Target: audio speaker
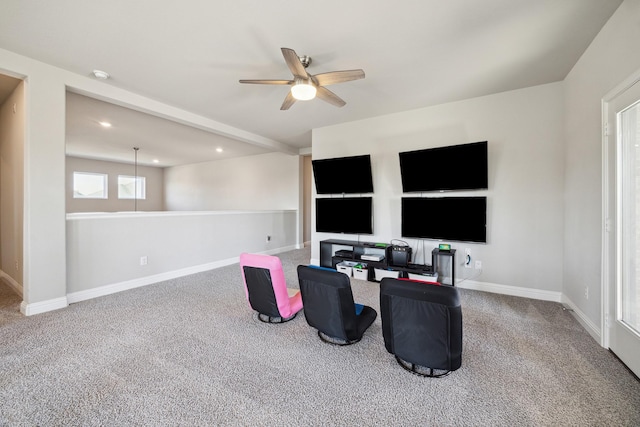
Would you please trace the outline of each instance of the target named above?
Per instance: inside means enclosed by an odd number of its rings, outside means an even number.
[[[411,259],[412,252],[412,248],[408,246],[395,246],[391,246],[390,257],[389,256],[390,265],[400,267],[406,267],[410,263]]]

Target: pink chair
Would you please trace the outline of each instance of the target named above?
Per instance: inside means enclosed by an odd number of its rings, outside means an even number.
[[[303,306],[300,290],[287,288],[280,259],[275,256],[241,253],[240,258],[240,266],[245,287],[245,291],[250,307],[257,312],[260,320],[267,323],[282,323],[294,318]]]

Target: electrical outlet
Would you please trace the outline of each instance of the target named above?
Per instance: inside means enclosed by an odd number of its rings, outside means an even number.
[[[18,260],[15,260],[15,270],[18,271],[19,271],[19,264]]]
[[[270,242],[271,241],[271,237],[272,236],[268,235],[266,237],[266,242]]]
[[[142,266],[147,265],[148,261],[148,260],[147,256],[144,256],[140,257],[140,265]]]
[[[471,269],[472,267],[472,261],[470,252],[470,248],[465,248],[465,259],[464,264],[465,268],[467,268]]]
[[[585,287],[584,294],[585,299],[589,300],[589,288],[587,287]]]
[[[475,263],[475,269],[482,269],[482,261],[476,260]]]

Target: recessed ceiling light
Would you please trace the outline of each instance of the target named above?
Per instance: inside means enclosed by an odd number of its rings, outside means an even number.
[[[151,160],[154,162],[152,163],[159,163],[159,161],[160,160],[156,159]]]
[[[99,70],[95,69],[97,70],[93,70],[93,73],[95,77],[99,79],[104,80],[108,79],[110,76],[107,72]]]
[[[99,124],[104,127],[108,128],[112,126],[111,123],[104,121],[100,121]]]
[[[223,149],[219,147],[220,148],[216,148],[216,150],[218,153],[222,153],[223,151]]]

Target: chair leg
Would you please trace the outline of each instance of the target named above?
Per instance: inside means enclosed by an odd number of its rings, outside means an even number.
[[[419,365],[409,362],[405,361],[397,356],[395,356],[397,363],[404,369],[416,375],[424,377],[436,378],[440,378],[448,375],[452,371],[448,370],[444,370],[436,369]],[[428,371],[426,372],[422,370]]]
[[[318,335],[322,341],[333,345],[344,346],[354,344],[360,341],[360,339],[350,341],[337,338],[329,336],[320,331],[318,331]]]
[[[270,316],[265,314],[259,313],[258,314],[258,318],[261,322],[275,324],[284,323],[289,321],[295,318],[297,314],[296,312],[293,316],[292,316],[288,318],[285,318],[277,316]]]

